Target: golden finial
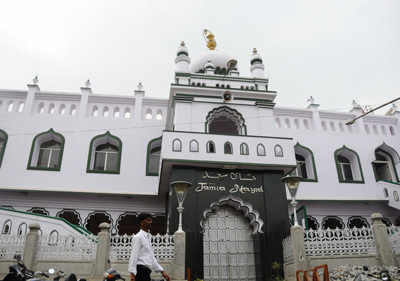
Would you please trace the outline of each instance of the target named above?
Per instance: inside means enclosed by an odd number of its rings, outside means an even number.
[[[185,42],[183,41],[181,41],[180,46],[184,47],[185,46]]]
[[[205,28],[203,33],[205,38],[205,39],[207,42],[207,47],[211,50],[215,50],[217,44],[216,43],[215,39],[215,35],[210,31],[206,29]]]
[[[257,49],[255,48],[253,48],[253,54],[257,54]]]

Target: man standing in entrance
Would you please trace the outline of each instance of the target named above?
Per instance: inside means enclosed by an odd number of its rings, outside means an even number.
[[[152,271],[160,272],[165,280],[170,281],[170,277],[164,272],[162,267],[157,261],[154,255],[154,251],[151,244],[151,237],[150,230],[152,222],[152,218],[150,214],[141,213],[138,217],[140,225],[140,229],[138,233],[133,237],[132,242],[132,250],[129,262],[128,269],[130,273],[130,281],[151,281],[150,275]]]

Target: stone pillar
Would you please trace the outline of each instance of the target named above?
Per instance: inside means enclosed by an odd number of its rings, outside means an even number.
[[[185,232],[175,232],[174,234],[175,248],[175,260],[172,265],[172,273],[171,271],[172,276],[171,276],[173,280],[185,280],[185,255],[186,237]]]
[[[134,91],[135,99],[134,114],[135,114],[134,118],[137,120],[141,120],[142,118],[143,112],[143,99],[145,95],[145,91],[143,90],[143,86],[139,82],[138,89]]]
[[[309,266],[308,264],[308,260],[305,253],[304,238],[304,231],[302,227],[300,226],[292,226],[290,229],[290,233],[292,241],[293,253],[294,260],[295,270],[307,270]]]
[[[100,231],[98,235],[97,249],[93,275],[96,276],[103,276],[104,272],[108,269],[109,265],[110,247],[110,224],[104,222],[99,225]]]
[[[376,246],[376,252],[378,260],[381,266],[387,267],[396,265],[391,243],[388,236],[387,229],[386,225],[382,221],[383,216],[379,213],[373,213],[371,216],[372,224],[372,228],[375,240]]]
[[[40,233],[39,235],[40,225],[37,223],[33,223],[29,225],[29,231],[26,237],[25,243],[24,247],[23,260],[27,268],[31,270],[35,270],[36,264],[36,256],[38,251],[39,241]]]

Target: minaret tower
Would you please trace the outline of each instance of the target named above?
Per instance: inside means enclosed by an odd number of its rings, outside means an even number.
[[[264,65],[261,57],[258,53],[256,48],[254,48],[253,51],[251,58],[250,64],[250,68],[251,74],[253,78],[265,78],[264,67]]]
[[[188,49],[183,41],[182,41],[180,45],[177,50],[177,55],[175,61],[175,72],[188,73],[190,72],[189,68],[190,64],[191,61],[189,56]]]

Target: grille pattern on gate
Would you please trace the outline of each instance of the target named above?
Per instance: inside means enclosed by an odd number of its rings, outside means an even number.
[[[218,210],[207,219],[204,224],[203,248],[204,250],[204,281],[235,280],[246,280],[250,281],[255,280],[255,268],[254,245],[251,229],[248,222],[241,213],[229,207],[225,207]]]

